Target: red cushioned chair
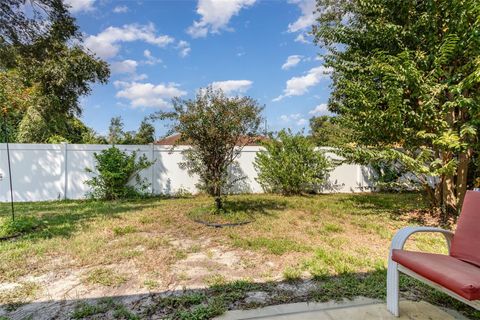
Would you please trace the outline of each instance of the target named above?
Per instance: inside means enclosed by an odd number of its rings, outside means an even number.
[[[394,316],[399,316],[399,271],[419,280],[475,308],[480,311],[480,192],[467,191],[455,233],[443,229],[427,227],[407,227],[402,229],[394,236],[390,249],[387,277],[387,308]],[[449,249],[449,255],[434,254],[402,250],[406,241],[412,234],[420,232],[438,232],[444,235]]]

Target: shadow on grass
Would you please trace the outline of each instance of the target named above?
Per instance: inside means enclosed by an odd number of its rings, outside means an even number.
[[[59,237],[69,237],[76,231],[87,226],[88,222],[99,217],[115,218],[124,213],[134,211],[139,211],[145,209],[154,207],[158,204],[159,198],[146,198],[148,199],[113,201],[96,201],[92,200],[74,201],[38,202],[30,203],[15,203],[15,215],[17,220],[22,221],[22,219],[35,219],[37,226],[29,231],[21,235],[21,239],[41,239]],[[0,217],[5,223],[10,217],[7,204],[0,204]]]
[[[287,201],[283,200],[251,197],[232,197],[223,201],[223,209],[220,211],[216,210],[213,203],[195,208],[188,213],[189,218],[198,223],[213,227],[230,227],[243,225],[254,221],[263,216],[274,216],[277,212],[287,208]]]
[[[271,215],[274,213],[271,211],[278,211],[286,209],[287,205],[287,201],[286,200],[259,198],[252,198],[246,199],[242,198],[228,199],[224,202],[226,207],[233,212],[246,212],[252,215]]]
[[[397,217],[414,210],[425,210],[427,207],[426,202],[421,193],[407,192],[403,193],[373,193],[351,194],[341,198],[338,200],[341,204],[346,206],[360,209],[361,214],[369,214],[388,213],[393,217]]]
[[[153,318],[184,319],[209,319],[220,315],[229,310],[244,309],[249,309],[279,304],[301,302],[323,302],[332,300],[340,301],[357,297],[366,297],[384,301],[386,293],[385,282],[387,271],[383,269],[367,273],[348,273],[336,276],[328,276],[310,280],[297,280],[257,283],[240,280],[228,283],[217,283],[206,289],[196,289],[176,291],[151,292],[147,294],[105,297],[93,299],[80,299],[38,302],[22,305],[0,306],[0,320],[3,312],[3,317],[22,318],[47,318],[51,317],[81,319],[149,319]],[[480,319],[480,314],[473,309],[441,293],[430,288],[411,278],[401,277],[400,281],[403,291],[403,297],[413,300],[423,300],[439,306],[454,309],[471,318]]]

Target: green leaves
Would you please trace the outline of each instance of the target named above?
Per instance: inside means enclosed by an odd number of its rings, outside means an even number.
[[[79,97],[90,93],[92,82],[104,83],[108,80],[110,73],[107,63],[88,52],[81,46],[81,39],[74,21],[61,0],[34,0],[30,1],[14,0],[5,0],[0,7],[0,80],[6,80],[7,85],[0,89],[0,101],[1,107],[7,106],[8,110],[13,141],[27,143],[43,143],[61,137],[72,142],[82,142],[82,136],[86,131],[78,132],[76,124],[81,113],[81,108],[78,102]],[[17,87],[10,86],[13,81]]]
[[[289,131],[282,130],[278,134],[276,138],[272,137],[263,144],[267,152],[258,152],[254,164],[258,174],[257,180],[266,192],[281,193],[287,195],[291,195],[318,191],[326,181],[327,174],[331,167],[331,163],[327,160],[322,151],[316,150],[314,144],[307,138],[299,134],[294,135]]]
[[[336,117],[326,116],[320,116],[316,117],[311,117],[310,122],[311,132],[310,137],[314,143],[318,146],[340,146],[350,142],[354,139],[352,139],[353,132],[347,127],[342,124]]]
[[[174,110],[170,112],[160,112],[152,116],[155,119],[167,119],[172,121],[170,130],[168,134],[179,133],[181,138],[176,142],[188,144],[190,148],[182,151],[186,160],[180,164],[182,168],[187,169],[189,173],[199,175],[200,181],[197,187],[215,197],[218,210],[221,206],[221,196],[227,192],[227,187],[243,177],[241,170],[236,170],[236,160],[244,146],[257,141],[262,118],[261,114],[263,107],[259,105],[257,101],[249,97],[227,97],[222,90],[214,90],[211,86],[200,90],[195,99],[184,100],[180,99],[173,99]]]
[[[447,34],[444,39],[439,48],[438,49],[438,53],[436,54],[434,64],[441,67],[449,63],[454,56],[455,52],[457,48],[457,45],[460,39],[456,34]]]
[[[395,159],[417,176],[417,180],[435,197],[432,202],[442,207],[457,208],[455,201],[461,200],[466,188],[469,163],[474,149],[478,149],[477,129],[479,125],[480,105],[480,6],[477,0],[429,1],[393,1],[389,0],[349,1],[318,0],[320,16],[313,30],[316,40],[326,51],[324,65],[333,69],[333,90],[329,103],[332,110],[338,113],[343,122],[355,132],[354,138],[357,146],[368,149],[357,153],[369,154],[371,159]],[[426,178],[427,174],[438,178],[433,185]],[[447,195],[442,190],[449,190]]]
[[[95,163],[96,161],[95,170],[88,168],[84,169],[90,173],[98,174],[86,182],[92,189],[89,195],[93,198],[99,199],[114,200],[139,196],[146,191],[149,185],[145,179],[141,179],[139,172],[151,166],[153,162],[148,160],[145,154],[137,158],[137,152],[127,154],[114,146],[99,153],[94,153]]]

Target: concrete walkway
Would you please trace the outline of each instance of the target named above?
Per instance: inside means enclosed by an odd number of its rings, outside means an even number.
[[[440,320],[467,319],[455,311],[442,309],[425,302],[401,301],[400,306],[400,317],[396,318],[387,311],[385,303],[370,299],[363,298],[359,298],[353,301],[317,303],[299,303],[271,306],[259,309],[230,311],[215,319],[222,320],[258,319],[287,320],[338,320],[391,319]]]

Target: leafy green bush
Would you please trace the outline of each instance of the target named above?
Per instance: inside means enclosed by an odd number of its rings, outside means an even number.
[[[331,166],[329,162],[321,151],[315,150],[315,145],[307,138],[299,134],[293,134],[289,131],[281,130],[276,137],[262,144],[266,150],[257,154],[254,165],[258,172],[258,176],[257,180],[266,192],[280,193],[286,195],[300,194],[306,192],[314,192],[325,182],[327,174]]]
[[[151,166],[153,162],[148,160],[145,155],[137,158],[137,153],[135,152],[128,154],[114,146],[104,150],[98,154],[94,153],[95,163],[95,171],[89,168],[85,168],[87,172],[92,173],[96,172],[97,175],[86,182],[92,189],[88,195],[93,198],[111,200],[136,197],[144,195],[150,184],[146,180],[140,177],[139,172]]]
[[[39,227],[41,222],[37,219],[33,217],[16,217],[16,219],[14,220],[9,219],[0,226],[0,237],[5,237],[14,236],[18,234],[25,234],[30,232]]]

